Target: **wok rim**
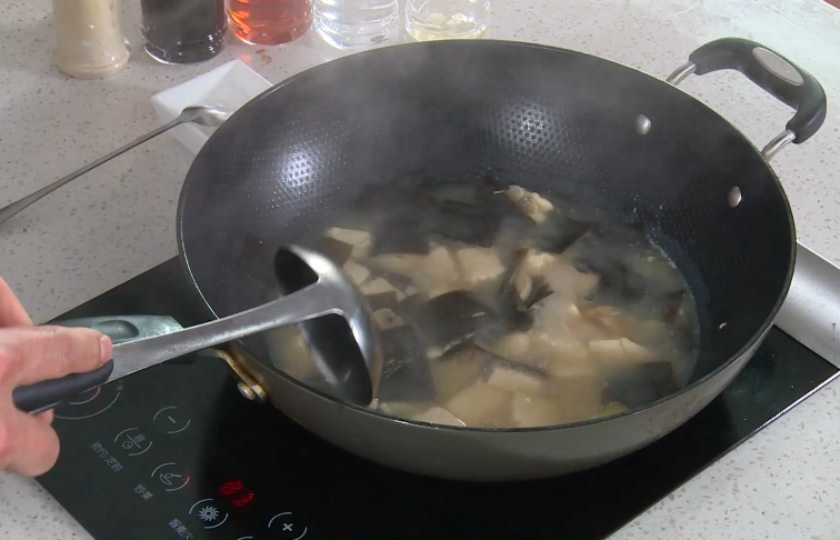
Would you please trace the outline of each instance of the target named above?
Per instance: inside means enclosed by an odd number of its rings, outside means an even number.
[[[438,41],[402,43],[355,53],[317,64],[284,79],[256,96],[232,114],[230,118],[211,134],[207,142],[221,138],[226,132],[238,128],[234,123],[240,112],[258,107],[268,96],[315,72],[329,69],[332,65],[348,58],[375,56],[385,50],[393,50],[398,48],[471,47],[479,48],[487,45],[542,50],[575,56],[589,62],[606,63],[614,69],[627,71],[630,76],[644,76],[662,87],[663,93],[670,91],[678,92],[704,110],[703,114],[713,115],[741,138],[759,159],[781,197],[790,232],[789,260],[784,280],[775,303],[760,326],[737,351],[704,376],[655,401],[614,414],[581,421],[532,427],[510,427],[496,428],[439,424],[388,415],[365,406],[351,404],[316,389],[269,365],[240,340],[236,341],[237,345],[259,364],[271,373],[331,404],[379,419],[425,429],[448,430],[455,432],[514,434],[548,432],[586,427],[637,414],[665,405],[679,397],[707,384],[729,368],[753,348],[757,350],[764,341],[790,291],[796,263],[797,247],[797,230],[790,201],[778,176],[752,140],[726,118],[696,97],[681,88],[632,66],[592,54],[545,44],[513,40],[482,39],[464,40],[451,39]],[[196,164],[207,154],[209,145],[205,143],[191,164],[185,176],[179,196],[176,217],[176,235],[180,262],[191,288],[199,296],[204,307],[214,318],[221,318],[210,304],[195,279],[184,242],[184,211],[189,196],[190,180]],[[684,418],[676,427],[687,421],[706,405]],[[728,384],[709,400],[707,404],[718,397]],[[675,427],[662,435],[672,432]]]

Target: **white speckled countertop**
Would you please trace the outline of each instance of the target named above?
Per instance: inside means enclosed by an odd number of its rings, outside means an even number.
[[[606,57],[664,78],[700,44],[724,35],[741,36],[759,41],[798,62],[821,81],[829,97],[829,115],[821,131],[804,145],[786,147],[772,162],[791,199],[801,241],[831,261],[840,262],[840,112],[840,11],[819,0],[758,1],[754,0],[605,0],[594,4],[583,0],[496,1],[493,25],[487,37],[542,42]],[[337,55],[308,35],[297,42],[257,53],[258,48],[232,42],[222,56],[204,64],[180,67],[159,65],[140,52],[138,1],[123,1],[125,29],[134,49],[128,69],[105,81],[68,80],[52,67],[48,56],[53,39],[49,0],[29,0],[25,9],[6,1],[0,7],[0,203],[15,200],[158,125],[149,101],[151,95],[238,57],[273,83]],[[0,273],[8,280],[36,321],[45,321],[176,255],[175,203],[192,155],[165,135],[121,157],[46,198],[7,223],[0,233]],[[835,380],[617,533],[614,539],[735,538],[840,539],[840,380]],[[734,73],[688,78],[681,86],[714,107],[761,146],[780,131],[792,112]],[[0,539],[90,538],[87,533],[35,482],[0,473]]]

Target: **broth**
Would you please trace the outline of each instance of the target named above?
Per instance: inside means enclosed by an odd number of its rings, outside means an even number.
[[[482,182],[437,185],[432,181],[364,190],[351,211],[322,232],[313,246],[343,268],[368,299],[383,344],[384,370],[379,394],[371,407],[396,417],[446,425],[498,428],[533,427],[583,421],[640,407],[672,393],[686,384],[695,364],[698,328],[694,298],[676,266],[639,227],[598,219],[577,219],[563,201],[488,179]],[[272,334],[274,365],[304,382],[316,375],[301,340],[287,328]]]

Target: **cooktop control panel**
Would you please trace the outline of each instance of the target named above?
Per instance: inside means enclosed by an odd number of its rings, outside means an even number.
[[[294,465],[280,452],[272,460],[263,449],[254,448],[276,418],[261,425],[257,419],[269,411],[240,397],[221,360],[208,356],[190,355],[173,363],[148,370],[83,394],[57,408],[54,424],[62,440],[61,464],[41,479],[48,484],[61,481],[62,489],[76,492],[76,497],[61,502],[72,511],[97,514],[102,524],[102,538],[113,537],[103,531],[121,531],[120,538],[220,538],[236,540],[280,539],[297,540],[313,536],[307,519],[295,505],[295,491],[281,470]],[[242,439],[242,422],[254,428]]]

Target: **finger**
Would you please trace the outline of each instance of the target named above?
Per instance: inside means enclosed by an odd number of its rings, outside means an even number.
[[[57,460],[60,448],[58,436],[52,427],[41,419],[29,415],[13,409],[0,411],[0,415],[6,424],[6,429],[0,428],[0,438],[9,437],[7,441],[0,440],[0,464],[3,468],[17,473],[23,476],[32,477],[40,475],[46,472],[54,466]]]
[[[51,425],[54,420],[54,409],[49,409],[33,416],[48,425]]]
[[[0,327],[25,326],[31,326],[32,322],[26,311],[15,294],[2,277],[0,277]]]
[[[56,379],[72,373],[79,373],[93,370],[100,366],[110,358],[112,349],[111,339],[95,330],[80,328],[69,328],[53,326],[37,326],[25,328],[0,329],[0,364],[5,363],[12,367],[7,367],[8,381],[14,386],[30,384],[49,379]]]

